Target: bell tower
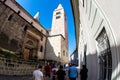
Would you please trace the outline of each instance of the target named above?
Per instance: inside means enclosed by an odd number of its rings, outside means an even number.
[[[46,59],[55,61],[60,62],[64,64],[64,63],[68,63],[68,39],[67,24],[66,17],[64,9],[60,3],[57,8],[53,11],[52,26],[51,30],[50,31],[47,44],[46,53]]]
[[[57,8],[57,9],[54,10],[53,14],[52,27],[51,31],[51,35],[56,35],[60,34],[65,38],[67,38],[68,35],[66,34],[68,34],[67,29],[66,15],[64,9],[60,3]]]

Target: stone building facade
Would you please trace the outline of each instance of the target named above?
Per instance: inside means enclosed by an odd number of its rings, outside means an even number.
[[[53,17],[52,27],[50,31],[46,30],[39,22],[39,13],[36,14],[34,18],[25,10],[14,0],[0,0],[0,48],[3,49],[11,51],[16,54],[19,57],[26,60],[43,60],[54,61],[64,63],[68,63],[68,38],[67,25],[66,16],[63,8],[61,4],[58,7],[54,12]]]
[[[14,1],[16,0],[0,0],[0,48],[8,50],[13,52],[18,55],[18,57],[22,58],[26,60],[31,59],[44,59],[45,47],[46,42],[46,38],[47,30],[40,25],[38,21],[34,19],[31,15],[24,10],[19,4]]]

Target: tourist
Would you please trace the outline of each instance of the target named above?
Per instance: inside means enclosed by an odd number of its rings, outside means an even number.
[[[42,66],[40,65],[39,65],[37,70],[36,68],[33,72],[33,80],[44,80],[43,77],[43,72],[40,70],[42,70]]]
[[[46,78],[49,78],[50,80],[51,74],[51,67],[48,62],[47,65],[45,67],[45,74]]]
[[[53,65],[52,70],[52,80],[56,80],[56,77],[58,69],[55,65]]]
[[[83,65],[81,70],[80,71],[80,76],[81,80],[87,80],[88,74],[87,76],[88,68],[87,70],[86,65]]]
[[[76,80],[76,79],[78,76],[78,70],[75,66],[75,64],[72,64],[69,69],[68,71],[68,75],[70,80]]]
[[[57,76],[58,80],[65,80],[66,78],[66,73],[63,69],[63,67],[64,66],[60,65],[59,70],[57,72]]]

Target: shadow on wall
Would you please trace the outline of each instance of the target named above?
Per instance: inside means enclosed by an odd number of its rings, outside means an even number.
[[[97,54],[90,54],[86,56],[86,60],[87,60],[86,64],[88,69],[88,80],[97,80],[97,71],[98,73],[97,69],[98,71],[97,66]],[[84,60],[85,62],[85,57]],[[82,63],[83,63],[83,62],[82,61]]]
[[[88,80],[97,80],[98,77],[96,76],[99,76],[98,73],[99,75],[98,66],[100,67],[100,66],[98,61],[99,57],[97,53],[97,52],[93,54],[86,55],[87,64],[88,72]],[[120,78],[120,70],[118,70],[118,69],[120,65],[120,59],[118,59],[120,56],[120,54],[118,53],[112,53],[111,51],[112,56],[112,71],[113,79],[111,75],[111,80],[119,80]],[[112,47],[110,49],[115,51],[116,49],[116,47]],[[85,59],[84,57],[83,61],[84,60],[82,63],[84,63]],[[120,46],[117,47],[118,49],[119,51]],[[113,62],[114,61],[116,61],[117,59],[117,62]],[[104,70],[103,72],[105,72]],[[115,64],[116,63],[118,64]]]
[[[18,45],[19,43],[20,42],[14,39],[10,40],[9,41],[9,36],[4,33],[5,32],[0,32],[0,47],[1,47],[8,50],[15,52],[19,49]],[[12,46],[12,47],[11,48],[11,46]]]
[[[45,57],[46,60],[54,61],[58,61],[57,62],[61,59],[55,54],[54,48],[53,50],[53,45],[52,47],[49,40],[47,40],[46,50]]]
[[[114,50],[117,51],[118,49],[118,52],[116,53],[112,53],[112,59],[113,57],[112,61],[113,59],[118,61],[114,63],[113,61],[112,63],[113,65],[112,66],[114,65],[116,67],[112,67],[112,72],[113,74],[115,70],[116,71],[117,71],[116,75],[112,77],[114,78],[111,80],[120,80],[120,45],[115,47],[114,47],[110,50]],[[118,64],[115,64],[116,63]],[[118,70],[118,68],[119,68],[119,69]]]

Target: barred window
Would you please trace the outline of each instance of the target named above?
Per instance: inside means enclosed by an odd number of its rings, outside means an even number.
[[[97,46],[98,50],[97,50],[99,54],[99,67],[100,65],[99,69],[99,73],[100,79],[105,80],[111,80],[112,68],[112,57],[110,45],[108,35],[107,37],[106,31],[107,30],[103,29],[100,34],[96,40],[97,42]]]

